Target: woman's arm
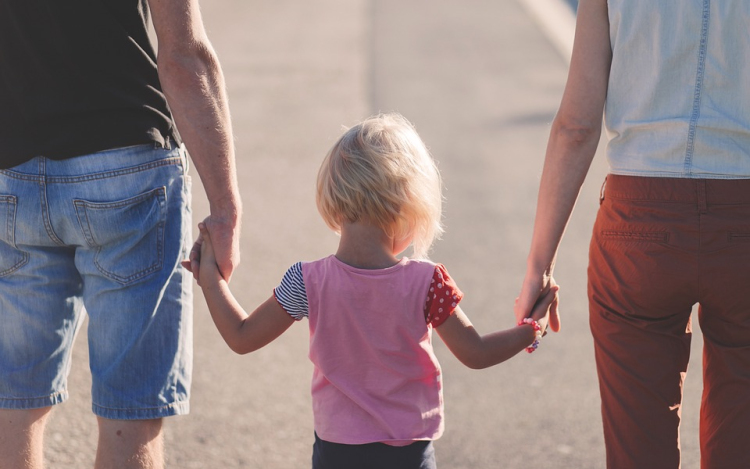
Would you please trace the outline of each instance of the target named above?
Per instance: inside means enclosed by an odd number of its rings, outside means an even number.
[[[199,224],[203,241],[201,247],[201,253],[199,267],[200,284],[213,320],[222,337],[231,349],[238,354],[246,354],[261,348],[274,340],[289,328],[295,321],[279,304],[273,296],[268,299],[248,315],[235,299],[218,268],[210,235],[203,224]]]
[[[527,317],[538,299],[550,287],[558,248],[582,185],[594,156],[600,137],[603,112],[607,91],[611,58],[607,4],[606,0],[580,0],[578,9],[576,32],[569,74],[559,110],[552,124],[539,191],[535,222],[525,278],[515,310],[517,319]],[[550,315],[550,326],[555,332],[560,328],[559,317],[555,308]]]
[[[524,325],[480,336],[461,308],[457,307],[454,313],[435,329],[441,338],[454,355],[466,366],[473,369],[481,369],[496,365],[514,356],[532,344],[535,339],[535,329],[530,325]],[[531,317],[540,324],[542,332],[547,328],[550,307],[556,303],[558,287],[553,287],[545,294],[534,308]]]

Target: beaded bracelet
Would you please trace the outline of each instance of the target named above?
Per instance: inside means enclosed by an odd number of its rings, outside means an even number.
[[[530,318],[525,318],[518,322],[518,326],[526,325],[527,324],[532,326],[535,332],[535,338],[532,344],[525,349],[529,353],[534,352],[538,347],[543,334],[541,328],[540,324],[536,321]]]

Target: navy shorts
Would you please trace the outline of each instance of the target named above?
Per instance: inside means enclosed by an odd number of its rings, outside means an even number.
[[[322,440],[316,434],[313,448],[312,469],[436,469],[435,454],[432,441],[417,441],[409,445],[400,447],[392,446],[382,443],[373,443],[358,445],[353,445],[334,443]]]

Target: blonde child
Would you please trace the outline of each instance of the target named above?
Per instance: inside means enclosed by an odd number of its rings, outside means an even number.
[[[503,362],[525,349],[533,352],[546,328],[551,304],[556,301],[557,287],[552,287],[533,311],[530,318],[513,328],[480,337],[458,304],[464,296],[442,265],[425,260],[434,238],[441,233],[441,180],[434,162],[411,124],[398,114],[374,116],[348,130],[331,149],[318,172],[317,205],[324,220],[341,238],[336,254],[316,261],[296,263],[288,270],[271,297],[249,314],[238,304],[216,266],[210,234],[203,225],[199,281],[215,324],[232,351],[241,354],[252,352],[275,340],[296,321],[307,316],[310,330],[309,356],[314,365],[312,388],[315,437],[312,468],[435,468],[433,441],[443,433],[443,408],[441,371],[431,344],[431,332],[434,328],[451,351],[465,366],[483,368]],[[412,244],[415,259],[396,257]]]

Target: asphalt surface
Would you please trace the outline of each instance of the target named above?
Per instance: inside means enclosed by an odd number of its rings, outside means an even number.
[[[445,234],[432,251],[432,260],[444,263],[466,295],[462,306],[481,333],[514,326],[512,306],[523,276],[547,134],[564,87],[568,65],[518,2],[482,0],[409,1],[383,0],[332,0],[302,1],[214,0],[202,2],[204,19],[226,75],[236,135],[239,174],[245,209],[241,267],[231,282],[237,297],[248,310],[267,298],[289,264],[323,257],[335,251],[337,240],[316,213],[313,194],[317,166],[343,128],[379,111],[399,111],[414,123],[439,164],[446,185]],[[592,342],[588,328],[585,279],[589,236],[598,204],[598,191],[607,167],[602,154],[597,156],[562,246],[555,275],[562,288],[563,332],[548,335],[535,355],[523,354],[487,371],[465,369],[435,336],[436,351],[444,369],[446,435],[435,443],[440,468],[603,468],[604,455]],[[190,415],[166,420],[167,466],[174,468],[309,468],[313,434],[309,387],[312,369],[307,358],[307,325],[299,324],[266,348],[249,356],[237,357],[220,341],[197,288],[195,298],[195,371]],[[54,411],[46,436],[46,456],[49,468],[85,468],[94,465],[96,422],[91,413],[85,330],[77,341],[69,384],[71,399]],[[687,379],[682,425],[684,468],[698,468],[697,415],[700,398],[700,333],[693,343],[694,361]],[[207,205],[196,174],[194,185],[194,214],[196,222],[207,214]]]

